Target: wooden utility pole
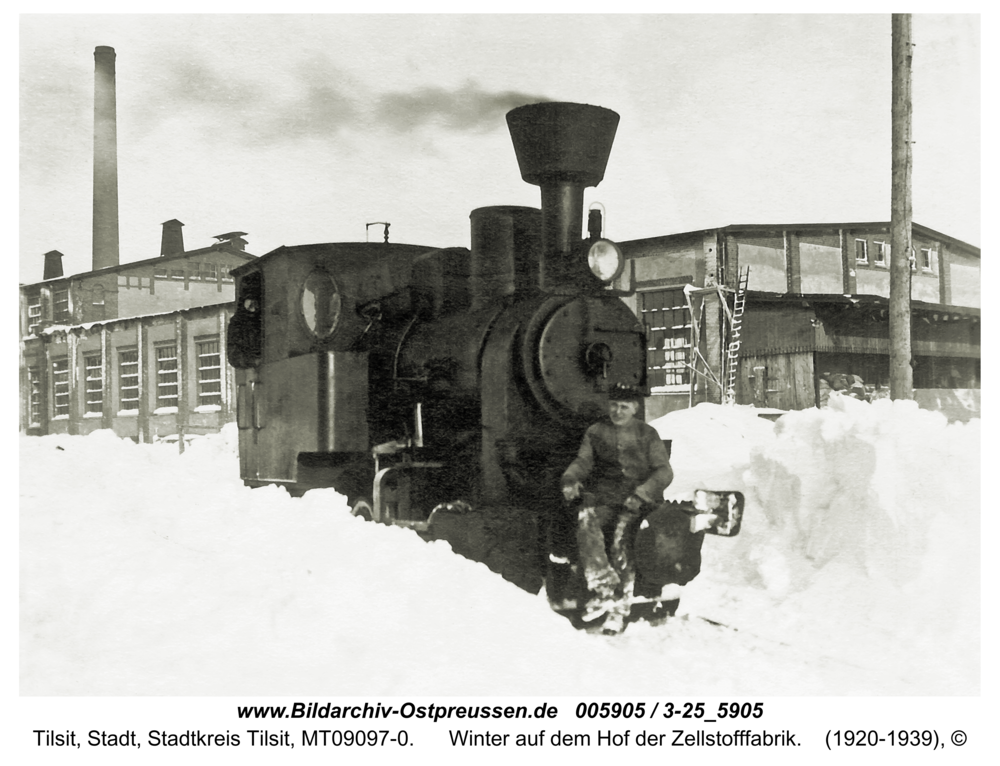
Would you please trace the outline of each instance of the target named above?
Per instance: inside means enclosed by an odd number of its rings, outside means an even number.
[[[911,80],[912,47],[910,14],[892,14],[892,86],[891,90],[892,158],[892,172],[890,238],[891,248],[889,313],[889,373],[890,393],[891,399],[913,399],[913,376],[911,342],[911,309],[910,305],[911,269],[910,265],[912,204],[911,193],[912,171],[911,117],[912,113]]]

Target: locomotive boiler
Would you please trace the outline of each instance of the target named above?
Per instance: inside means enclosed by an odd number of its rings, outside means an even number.
[[[426,538],[448,540],[456,552],[483,563],[528,591],[538,592],[544,582],[551,598],[574,594],[574,515],[561,498],[559,476],[575,456],[584,430],[604,413],[612,386],[646,387],[646,337],[643,327],[612,286],[625,265],[619,247],[601,236],[599,215],[589,216],[587,237],[582,236],[584,189],[602,181],[620,116],[598,106],[545,102],[513,109],[506,118],[522,178],[541,189],[541,209],[512,206],[482,207],[471,212],[471,248],[440,248],[383,242],[319,244],[279,248],[235,270],[238,305],[227,336],[228,359],[236,371],[241,476],[247,485],[281,484],[294,493],[330,486],[347,497],[352,513],[373,521],[410,527]],[[640,557],[639,584],[654,599],[666,575],[657,571],[655,525],[644,524],[636,547],[653,553]]]

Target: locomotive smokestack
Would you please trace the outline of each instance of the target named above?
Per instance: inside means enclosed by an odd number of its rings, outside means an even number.
[[[519,107],[507,113],[507,121],[522,177],[526,182],[540,186],[542,201],[542,281],[544,286],[552,286],[570,277],[576,270],[575,265],[567,262],[582,238],[583,191],[586,187],[598,185],[603,178],[619,120],[619,114],[601,107],[570,103],[540,103]]]
[[[94,153],[93,218],[92,262],[94,270],[119,265],[119,240],[116,109],[115,61],[116,56],[113,48],[106,46],[98,46],[95,50]]]

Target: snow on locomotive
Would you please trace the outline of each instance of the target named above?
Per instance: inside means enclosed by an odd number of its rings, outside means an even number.
[[[541,209],[507,206],[478,208],[471,213],[471,248],[438,249],[386,242],[318,244],[279,248],[236,270],[237,308],[227,335],[229,361],[237,369],[240,470],[246,485],[281,484],[294,493],[329,486],[346,496],[354,514],[380,522],[411,527],[427,538],[448,540],[456,552],[483,563],[523,588],[537,593],[544,582],[552,599],[571,602],[579,583],[573,572],[575,514],[560,497],[560,475],[576,454],[584,429],[605,411],[608,391],[615,385],[646,387],[645,330],[611,286],[624,267],[620,248],[600,236],[599,216],[591,216],[588,239],[582,239],[583,190],[602,181],[619,119],[615,112],[588,104],[540,103],[514,109],[506,116],[523,180],[541,187]],[[655,599],[669,574],[656,562],[657,528],[646,522],[635,541],[647,554],[639,557],[637,591]]]

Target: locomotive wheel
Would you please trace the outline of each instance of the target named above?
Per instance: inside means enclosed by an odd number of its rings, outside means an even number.
[[[364,498],[359,498],[354,501],[352,505],[351,512],[353,516],[359,517],[367,521],[372,521],[374,518],[374,513],[371,500]]]

